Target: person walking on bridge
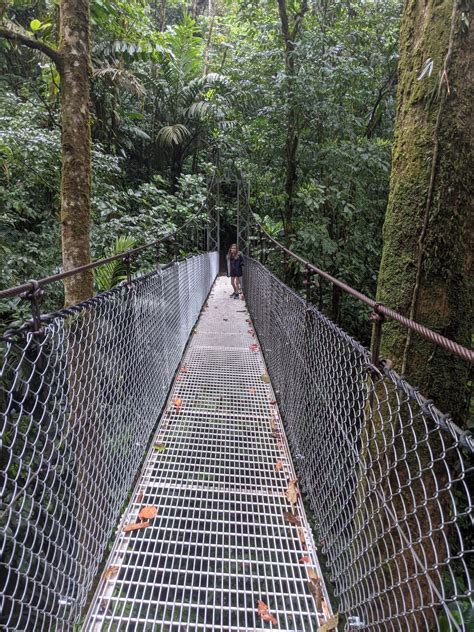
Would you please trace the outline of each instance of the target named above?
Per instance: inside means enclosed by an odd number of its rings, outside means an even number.
[[[234,243],[230,247],[227,256],[227,267],[228,275],[231,279],[233,291],[230,298],[238,299],[241,291],[241,281],[244,262],[242,254],[239,250],[238,245]]]

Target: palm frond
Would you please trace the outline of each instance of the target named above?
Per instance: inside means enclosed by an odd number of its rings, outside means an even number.
[[[157,134],[156,139],[158,143],[164,146],[181,145],[190,136],[190,132],[186,126],[182,124],[179,123],[171,125],[165,126],[160,129]]]
[[[206,101],[199,101],[192,103],[190,107],[186,109],[186,114],[189,118],[201,120],[206,118],[212,111],[212,107],[210,103]]]
[[[106,65],[93,70],[92,78],[106,77],[114,84],[118,85],[139,97],[145,96],[146,92],[145,88],[135,75],[128,70],[127,69],[115,66]]]
[[[94,271],[94,284],[98,292],[110,290],[121,282],[126,279],[126,267],[123,260],[116,260],[102,265]],[[105,256],[108,257],[123,253],[131,249],[135,246],[136,242],[135,237],[125,235],[123,236],[118,236],[114,244],[106,250]]]

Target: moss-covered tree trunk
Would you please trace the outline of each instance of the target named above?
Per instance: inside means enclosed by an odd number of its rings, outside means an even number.
[[[384,244],[378,286],[378,300],[462,344],[469,345],[472,313],[469,288],[472,261],[473,211],[474,117],[473,113],[474,93],[474,2],[470,0],[406,0],[401,29],[397,117],[389,200],[384,227]],[[421,338],[391,323],[384,324],[382,354],[393,361],[396,369],[401,372],[444,412],[449,412],[461,423],[466,410],[467,367],[462,361]]]
[[[474,126],[472,107],[474,100],[473,62],[474,50],[473,30],[462,7],[474,4],[453,0],[406,0],[401,26],[397,118],[389,199],[384,228],[384,244],[376,298],[407,316],[465,345],[470,343],[471,304],[469,296],[470,250],[473,222],[473,190],[472,177]],[[443,448],[433,433],[427,446],[425,419],[411,416],[410,407],[399,406],[395,399],[384,415],[405,430],[398,446],[387,459],[405,457],[385,475],[392,502],[388,503],[395,517],[387,514],[386,532],[395,519],[400,528],[386,537],[388,557],[383,568],[388,586],[400,576],[407,605],[402,606],[399,588],[393,585],[380,604],[379,618],[387,620],[399,609],[411,610],[410,629],[428,632],[436,628],[436,612],[428,606],[433,602],[432,583],[437,584],[437,565],[448,559],[449,528],[446,523],[451,511],[447,469],[451,466],[442,460]],[[463,361],[391,322],[384,323],[382,355],[392,360],[397,371],[402,373],[444,412],[450,412],[461,424],[466,410],[468,369]],[[382,438],[382,451],[387,452],[386,442]],[[423,509],[423,498],[431,499]]]
[[[61,57],[60,72],[61,80],[62,130],[61,226],[62,238],[63,269],[66,271],[90,262],[90,217],[91,155],[89,97],[90,42],[89,25],[89,0],[62,0],[60,6],[60,38],[59,53]],[[88,271],[71,277],[65,280],[65,305],[71,305],[92,296],[92,272]]]

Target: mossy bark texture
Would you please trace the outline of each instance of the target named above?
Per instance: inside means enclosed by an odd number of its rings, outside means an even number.
[[[89,98],[90,42],[89,23],[89,0],[62,0],[60,6],[60,43],[58,51],[61,59],[59,70],[61,79],[62,132],[61,224],[63,265],[65,271],[90,263],[90,199],[91,177],[91,152]],[[65,304],[70,305],[89,298],[93,294],[92,272],[88,271],[65,279]]]
[[[474,222],[474,180],[472,176],[474,161],[474,27],[474,0],[406,0],[401,29],[397,117],[389,200],[384,227],[384,244],[378,286],[378,300],[421,323],[466,346],[470,343],[472,315],[470,292],[472,285],[472,241]],[[382,354],[394,362],[395,369],[404,373],[412,384],[433,400],[443,412],[450,412],[459,423],[463,423],[468,395],[466,389],[468,367],[464,362],[421,338],[391,323],[385,323]]]

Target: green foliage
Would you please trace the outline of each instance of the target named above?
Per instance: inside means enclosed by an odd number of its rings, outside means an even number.
[[[185,11],[186,3],[179,0],[162,3],[139,0],[91,0],[92,33],[93,213],[92,251],[95,257],[102,255],[124,233],[141,244],[169,231],[202,209],[206,199],[209,173],[213,169],[222,183],[218,204],[230,224],[235,222],[235,181],[250,185],[250,203],[272,233],[281,237],[281,222],[285,199],[285,139],[288,102],[295,103],[297,114],[296,188],[294,195],[293,248],[307,258],[373,296],[381,246],[381,226],[387,194],[394,106],[397,31],[400,8],[398,0],[385,3],[357,0],[350,2],[314,3],[306,13],[294,52],[296,75],[291,81],[287,76],[277,4],[263,0],[224,3],[213,19],[202,15],[193,20]],[[2,119],[0,192],[4,238],[1,245],[4,286],[52,272],[60,268],[58,212],[59,168],[59,78],[53,65],[36,53],[1,42],[0,68],[5,71],[0,90],[3,111],[10,114]],[[26,29],[56,46],[57,12],[53,1],[29,6],[18,1],[15,6],[15,19]],[[366,315],[350,304],[342,315],[360,338],[368,331]],[[298,12],[299,3],[289,3],[290,13]],[[326,289],[325,304],[332,300]]]
[[[447,613],[444,613],[438,617],[437,621],[440,632],[450,632],[452,629],[452,620],[454,620],[462,630],[470,630],[474,629],[474,606],[467,600],[461,600],[461,601],[451,604],[447,607],[450,613],[449,618]]]
[[[123,259],[119,259],[104,264],[94,271],[94,284],[97,291],[105,291],[111,289],[123,281],[127,278],[127,270],[126,265]],[[135,238],[123,235],[116,238],[115,242],[112,247],[107,248],[103,256],[106,258],[121,254],[135,247]]]

